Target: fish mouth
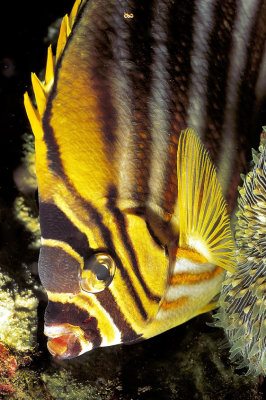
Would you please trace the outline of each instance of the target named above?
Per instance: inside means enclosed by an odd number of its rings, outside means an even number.
[[[83,353],[82,348],[82,343],[81,339],[80,334],[70,327],[61,326],[55,325],[51,325],[49,326],[45,326],[44,334],[48,336],[48,340],[47,345],[48,349],[52,356],[58,359],[70,359],[76,357],[82,353]]]

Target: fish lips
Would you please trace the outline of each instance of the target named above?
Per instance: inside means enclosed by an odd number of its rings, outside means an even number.
[[[58,359],[70,359],[78,356],[84,352],[82,346],[82,341],[79,333],[70,327],[66,327],[63,325],[46,325],[44,332],[47,337],[48,335],[48,340],[47,345],[48,349],[52,356]]]

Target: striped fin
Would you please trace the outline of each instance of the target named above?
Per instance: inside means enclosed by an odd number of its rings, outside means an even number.
[[[186,130],[181,133],[178,149],[177,158],[178,190],[178,209],[180,224],[180,230],[179,247],[187,249],[194,249],[202,255],[210,262],[226,269],[230,271],[234,271],[234,245],[230,227],[230,223],[226,211],[226,204],[223,198],[220,186],[217,180],[215,169],[206,150],[192,130]]]

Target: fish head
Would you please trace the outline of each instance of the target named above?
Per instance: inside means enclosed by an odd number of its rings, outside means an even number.
[[[40,217],[42,236],[42,242],[39,259],[39,273],[41,281],[47,293],[49,302],[45,314],[45,323],[44,332],[48,339],[48,349],[54,357],[62,359],[73,358],[95,348],[123,343],[131,343],[141,340],[148,325],[151,324],[157,312],[166,287],[169,260],[164,249],[155,242],[145,221],[141,216],[111,209],[110,204],[101,215],[108,215],[100,220],[96,218],[84,227],[85,235],[79,228],[72,213],[72,223],[60,204],[50,204],[40,201]],[[81,213],[76,207],[76,220]]]

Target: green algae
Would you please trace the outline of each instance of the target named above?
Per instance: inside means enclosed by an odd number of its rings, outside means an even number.
[[[87,382],[82,383],[75,381],[71,373],[63,369],[59,371],[56,371],[50,375],[46,373],[42,375],[43,380],[46,385],[47,389],[52,396],[56,399],[61,400],[74,400],[72,399],[81,400],[88,400],[86,399],[95,400],[101,400],[102,398],[96,387],[92,384],[87,381]]]
[[[45,385],[40,377],[39,373],[29,368],[23,368],[18,371],[15,377],[13,382],[13,386],[15,390],[14,396],[10,396],[10,400],[16,399],[35,400],[53,400],[53,398],[46,389]]]

